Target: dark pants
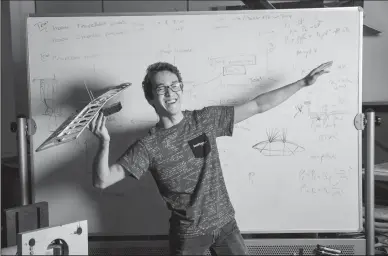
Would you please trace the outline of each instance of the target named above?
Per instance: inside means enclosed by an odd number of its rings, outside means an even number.
[[[212,255],[248,255],[248,251],[240,232],[237,224],[235,220],[233,220],[220,229],[215,231],[208,235],[204,235],[190,238],[182,238],[177,235],[173,234],[170,235],[170,251],[171,255],[205,255],[206,250],[209,249]]]

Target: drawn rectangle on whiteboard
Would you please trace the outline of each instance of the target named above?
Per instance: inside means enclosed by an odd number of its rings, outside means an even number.
[[[225,66],[232,65],[255,65],[256,63],[256,57],[255,55],[245,54],[236,54],[238,55],[219,57],[209,59],[214,63],[217,64],[221,64]]]
[[[233,75],[244,75],[246,74],[246,70],[245,66],[238,65],[234,65],[232,66],[225,66],[223,69],[223,74],[224,76]]]

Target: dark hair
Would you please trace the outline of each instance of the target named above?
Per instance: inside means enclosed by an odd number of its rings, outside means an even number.
[[[169,63],[165,62],[159,62],[149,65],[146,71],[146,74],[142,83],[142,85],[144,92],[145,96],[148,101],[153,99],[152,86],[152,81],[151,83],[152,78],[157,72],[164,71],[168,71],[175,74],[177,77],[179,82],[182,82],[182,78],[180,72],[177,67]]]

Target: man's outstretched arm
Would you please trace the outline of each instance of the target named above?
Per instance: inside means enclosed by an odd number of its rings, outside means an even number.
[[[238,123],[256,114],[265,112],[277,106],[285,101],[301,89],[307,86],[314,84],[318,77],[325,73],[329,73],[328,69],[333,63],[330,61],[319,66],[311,71],[307,76],[302,79],[290,84],[272,91],[267,92],[258,96],[251,100],[243,104],[239,105],[234,108],[234,124]]]

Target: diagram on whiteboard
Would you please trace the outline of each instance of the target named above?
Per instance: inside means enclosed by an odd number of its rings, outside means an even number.
[[[60,89],[60,82],[56,79],[54,74],[54,77],[41,78],[37,79],[33,79],[33,82],[37,82],[39,87],[40,102],[42,107],[41,114],[49,117],[48,131],[53,132],[59,124],[57,123],[59,122],[58,117],[62,116],[62,110],[57,98],[59,87]]]
[[[255,173],[253,172],[249,172],[249,174],[248,175],[250,184],[254,185],[252,184],[254,184],[254,179]]]
[[[216,68],[219,66],[223,67],[222,68],[222,75],[225,76],[242,75],[246,75],[247,73],[247,66],[254,65],[256,65],[256,55],[250,54],[237,54],[235,55],[219,57],[213,57],[209,58],[209,63],[211,67],[215,67]]]
[[[234,54],[222,56],[209,56],[206,60],[198,59],[199,62],[204,61],[200,68],[205,67],[206,72],[201,72],[201,76],[194,76],[190,78],[185,77],[184,82],[186,86],[191,86],[194,88],[211,84],[222,86],[227,78],[246,77],[248,74],[248,66],[252,66],[257,65],[257,57],[255,54],[247,53],[242,53],[240,54]],[[194,47],[184,46],[176,47],[170,44],[165,47],[160,49],[156,54],[155,59],[159,61],[165,61],[177,66],[181,66],[188,58],[195,58],[199,55]],[[258,82],[257,79],[251,79],[248,81],[239,81],[236,85],[246,85],[250,87]],[[229,81],[228,86],[232,86],[234,84]]]
[[[294,118],[297,118],[306,114],[311,121],[311,128],[315,131],[320,128],[326,129],[327,128],[335,128],[338,122],[339,121],[343,120],[343,116],[345,112],[336,110],[330,111],[329,107],[326,103],[322,106],[320,111],[312,111],[310,105],[311,107],[311,101],[306,101],[302,104],[297,104],[295,107],[295,111]]]
[[[270,130],[267,130],[267,140],[259,142],[252,147],[257,150],[265,156],[291,156],[297,153],[304,151],[303,147],[293,142],[287,140],[287,130],[284,128],[281,134],[278,129],[274,129]]]
[[[59,115],[61,114],[61,110],[59,106],[56,101],[56,92],[57,88],[59,85],[59,81],[54,77],[55,78],[51,78],[39,79],[40,87],[40,97],[45,107],[44,115],[54,116]]]
[[[303,104],[299,104],[295,106],[296,112],[295,110],[294,118],[299,117],[297,116],[303,115],[304,111],[304,106]]]
[[[208,78],[198,81],[191,81],[190,83],[194,87],[202,86],[207,85],[213,83],[217,83],[221,86],[225,82],[223,79],[227,79],[231,77],[243,77],[249,74],[247,68],[249,66],[256,65],[256,55],[252,54],[237,54],[235,55],[224,56],[214,57],[208,57],[206,64],[210,66],[211,75],[208,75]],[[243,82],[240,82],[239,85],[244,84]]]
[[[337,124],[337,122],[343,119],[343,114],[345,114],[344,112],[338,111],[329,111],[327,105],[323,105],[321,111],[314,111],[316,112],[309,111],[309,116],[311,120],[311,126],[315,132],[318,128],[335,128]]]

